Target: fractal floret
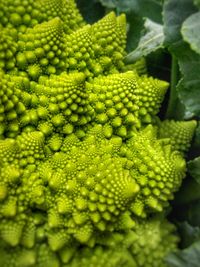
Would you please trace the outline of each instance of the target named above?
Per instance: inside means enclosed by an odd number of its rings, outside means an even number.
[[[82,17],[73,0],[24,0],[10,1],[0,0],[0,185],[0,267],[165,267],[164,258],[168,253],[177,249],[178,240],[175,227],[165,218],[166,210],[185,176],[186,168],[184,153],[188,150],[197,122],[160,121],[157,115],[168,87],[168,83],[149,76],[146,71],[145,59],[126,66],[124,59],[126,52],[126,19],[124,14],[116,16],[113,11],[92,25],[87,24]]]

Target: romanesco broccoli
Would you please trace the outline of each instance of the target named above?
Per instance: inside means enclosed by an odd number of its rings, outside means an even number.
[[[168,83],[148,76],[144,59],[134,64],[126,65],[123,60],[126,53],[126,20],[125,15],[116,16],[113,11],[92,25],[86,23],[79,12],[73,0],[18,0],[14,1],[0,0],[0,190],[0,267],[152,267],[165,266],[164,257],[170,252],[177,249],[178,238],[175,233],[175,227],[165,219],[161,219],[174,194],[178,189],[185,175],[186,169],[184,154],[189,147],[196,125],[194,121],[189,122],[159,121],[157,115],[168,87]]]

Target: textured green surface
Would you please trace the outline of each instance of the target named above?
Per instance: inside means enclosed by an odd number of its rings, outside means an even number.
[[[183,153],[189,146],[196,124],[192,122],[187,124],[173,121],[158,122],[158,113],[168,87],[168,83],[147,75],[145,61],[140,61],[134,64],[126,65],[124,61],[126,42],[126,19],[124,14],[118,16],[113,12],[108,13],[105,17],[92,25],[85,23],[73,1],[39,0],[0,1],[0,17],[1,29],[0,46],[0,207],[0,266],[5,267],[70,267],[83,266],[96,267],[152,267],[165,266],[163,259],[171,251],[176,250],[178,240],[175,233],[175,227],[161,218],[185,176],[186,165]],[[176,138],[176,131],[181,131],[180,140]],[[174,129],[171,137],[170,128]]]

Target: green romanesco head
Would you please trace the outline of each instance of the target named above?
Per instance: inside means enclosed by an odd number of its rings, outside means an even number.
[[[128,267],[126,266],[135,267],[166,267],[164,260],[165,256],[170,252],[175,251],[177,246],[178,238],[175,234],[175,226],[170,223],[166,220],[155,218],[145,221],[141,221],[137,223],[135,229],[127,232],[123,235],[119,233],[114,233],[99,237],[98,244],[93,248],[82,248],[65,267],[76,267],[81,266],[94,267],[92,266],[99,267],[103,266],[110,267]]]
[[[15,1],[9,0],[1,0],[0,5],[0,11],[1,9],[0,18],[0,23],[5,27],[9,27],[17,28],[18,32],[25,32],[27,28],[31,28],[38,24],[52,19],[58,17],[63,21],[64,25],[65,32],[69,33],[77,29],[85,24],[85,23],[77,8],[74,0],[64,1],[66,0],[19,0]]]
[[[169,142],[164,139],[158,140],[157,137],[156,130],[151,124],[139,133],[135,133],[135,135],[127,141],[128,150],[124,147],[123,153],[125,153],[125,157],[130,158],[132,162],[131,174],[140,186],[141,188],[140,192],[137,197],[137,199],[132,205],[132,211],[139,216],[145,216],[145,213],[152,209],[156,211],[162,211],[168,204],[168,200],[173,199],[173,193],[177,191],[185,175],[186,167],[186,163],[181,154],[177,151],[174,152]]]
[[[132,234],[133,241],[129,249],[132,255],[136,262],[136,266],[141,267],[167,267],[163,259],[171,252],[177,250],[177,244],[179,240],[177,236],[174,233],[176,229],[174,225],[165,220],[156,218],[145,221],[142,221],[137,224],[135,229]]]
[[[109,135],[111,129],[107,126],[96,125],[86,133],[85,137],[79,138],[73,133],[65,137],[57,134],[49,138],[39,131],[30,131],[24,132],[15,139],[8,138],[1,141],[0,146],[3,157],[1,168],[1,198],[0,213],[5,222],[18,225],[17,220],[23,221],[22,226],[26,223],[27,213],[34,214],[35,207],[46,216],[46,237],[52,250],[58,250],[72,239],[82,243],[95,244],[97,232],[106,232],[117,230],[126,230],[132,228],[135,224],[134,215],[145,217],[150,213],[162,211],[177,189],[184,175],[185,163],[181,155],[176,152],[170,150],[170,145],[162,144],[160,140],[156,140],[156,130],[150,126],[143,131],[135,132],[134,136],[125,143],[120,137]],[[53,233],[62,232],[56,237],[57,245],[50,241]],[[20,241],[21,235],[18,231],[16,246]],[[62,230],[66,235],[63,242]],[[4,241],[8,242],[6,238],[2,237]],[[159,161],[160,167],[156,165]]]
[[[192,120],[193,121],[182,121],[167,120],[160,122],[158,125],[158,137],[161,138],[169,138],[169,141],[172,146],[174,150],[180,151],[183,154],[187,152],[190,146],[194,133],[195,129],[197,125],[196,121]]]
[[[167,82],[147,76],[144,60],[129,65],[125,65],[126,47],[126,17],[122,14],[117,17],[113,11],[92,25],[85,23],[73,0],[0,0],[0,266],[5,267],[148,267],[164,266],[163,259],[168,252],[175,249],[177,240],[172,233],[174,228],[169,222],[154,218],[154,214],[161,213],[178,189],[185,174],[184,152],[188,149],[196,123],[167,121],[159,124],[157,116],[168,86]]]
[[[113,129],[113,133],[124,138],[130,138],[134,133],[135,129],[139,129],[143,123],[144,124],[153,122],[155,114],[157,113],[166,91],[168,83],[144,76],[140,77],[134,71],[128,71],[128,72],[97,77],[91,82],[87,82],[86,86],[89,96],[89,100],[95,112],[95,120],[97,123],[104,124],[109,123]]]

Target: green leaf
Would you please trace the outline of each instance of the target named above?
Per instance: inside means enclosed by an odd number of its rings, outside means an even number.
[[[198,157],[193,160],[189,161],[188,165],[188,169],[191,176],[199,183],[200,183],[200,157]]]
[[[200,12],[199,12],[192,15],[184,21],[183,25],[182,26],[181,32],[185,41],[188,42],[191,48],[191,49],[200,54]]]
[[[200,229],[199,227],[190,225],[187,221],[183,221],[185,222],[178,223],[178,231],[181,238],[181,247],[184,248],[188,247],[189,246],[193,243],[199,240],[200,240]]]
[[[106,6],[104,7],[115,9],[117,7],[118,3],[118,1],[116,0],[99,0],[103,6]]]
[[[193,243],[191,246],[181,251],[178,251],[170,254],[166,259],[168,266],[173,267],[199,267],[200,259],[200,241]]]
[[[127,63],[131,63],[136,61],[145,56],[146,56],[152,52],[153,52],[162,47],[164,39],[163,26],[159,24],[154,22],[147,18],[144,25],[146,29],[146,34],[143,36],[142,36],[140,40],[137,48],[132,52],[125,57],[126,64]]]
[[[143,17],[147,17],[151,19],[156,22],[161,23],[162,19],[161,13],[162,11],[162,0],[99,0],[102,4],[104,6],[108,8],[116,9],[119,13],[124,12],[127,14],[134,12],[137,15]]]
[[[200,0],[194,0],[194,4],[200,8]]]
[[[192,113],[193,113],[198,116],[200,116],[200,98],[199,100],[200,92],[200,74],[199,76],[200,70],[200,55],[199,55],[192,51],[185,45],[185,51],[183,56],[179,58],[179,63],[180,69],[183,75],[183,85],[181,89],[179,91],[179,97],[186,107],[186,109]]]
[[[126,14],[128,26],[127,41],[127,51],[129,52],[136,48],[141,37],[141,35],[144,29],[144,21],[142,17],[135,14],[136,13],[132,13],[134,12]]]
[[[190,223],[191,224],[195,226],[196,226],[200,227],[200,199],[196,201],[191,203],[188,208],[187,214],[187,218]]]
[[[196,180],[191,177],[188,177],[188,178],[184,180],[182,185],[178,192],[176,194],[175,199],[174,201],[175,205],[185,205],[198,200],[200,199],[200,185]]]
[[[165,44],[173,51],[174,49],[177,54],[177,49],[179,49],[183,42],[181,32],[180,32],[182,24],[189,16],[197,11],[196,7],[193,5],[192,1],[184,0],[178,0],[180,1],[174,0],[168,0],[164,2],[163,15],[164,26],[165,40]]]
[[[105,12],[105,8],[100,4],[98,0],[76,0],[77,5],[79,9],[85,20],[89,23],[93,23],[100,19],[104,16]]]
[[[196,115],[200,116],[200,102],[199,98],[200,90],[200,56],[190,49],[189,45],[184,41],[182,37],[181,32],[182,23],[191,15],[197,11],[197,8],[193,5],[192,1],[184,0],[177,1],[175,0],[169,0],[165,2],[163,15],[164,21],[165,44],[166,44],[173,55],[177,58],[178,62],[183,78],[181,86],[178,90],[179,97],[181,101],[185,106],[187,111]]]

